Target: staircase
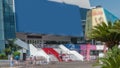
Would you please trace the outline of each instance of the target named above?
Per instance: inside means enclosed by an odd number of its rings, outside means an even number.
[[[71,54],[69,52],[71,51],[63,45],[59,45],[59,47],[64,53],[69,54]]]
[[[72,50],[74,51],[70,51],[70,53],[74,55],[77,59],[78,60],[84,61],[83,60],[84,57],[76,51]]]
[[[50,62],[53,61],[58,61],[58,60],[54,55],[50,54],[49,56],[50,58]]]
[[[27,50],[29,50],[29,45],[23,41],[17,38],[14,43],[23,48]]]
[[[73,61],[77,61],[76,60],[77,57],[75,55],[71,54],[69,54],[69,58]]]
[[[83,61],[83,56],[76,51],[74,50],[70,50],[63,45],[59,45],[59,48],[63,49],[61,50],[63,51],[67,53],[67,54],[71,54],[75,56],[71,56],[73,57],[71,59],[74,61]],[[75,60],[73,60],[73,59],[74,59]]]
[[[62,60],[59,56],[59,53],[57,52],[52,48],[43,48],[44,51],[48,54],[53,54],[59,61],[63,61]]]
[[[47,62],[49,62],[49,57],[50,59],[49,55],[46,54],[41,48],[37,49],[36,47],[31,44],[29,44],[30,50],[30,55],[36,56],[37,57],[42,56],[46,58]]]

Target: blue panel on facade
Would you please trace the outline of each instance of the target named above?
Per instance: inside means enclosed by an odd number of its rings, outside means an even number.
[[[82,20],[86,20],[87,11],[90,9],[80,8],[80,12],[81,18]]]
[[[113,21],[118,20],[118,18],[114,15],[105,9],[104,10],[106,17],[107,21],[115,22]]]
[[[69,5],[62,3],[51,2],[46,0],[34,0],[36,1],[32,0],[16,0],[15,2],[17,22],[17,30],[18,32],[22,32],[39,33],[43,33],[63,35],[81,36],[83,35],[81,22],[80,11],[81,9],[79,7],[71,5]]]
[[[64,46],[71,50],[74,50],[79,51],[80,49],[80,45],[72,44],[65,44]]]

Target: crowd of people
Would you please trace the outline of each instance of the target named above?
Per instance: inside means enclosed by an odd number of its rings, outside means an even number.
[[[25,64],[26,65],[28,65],[35,64],[33,65],[38,64],[48,64],[48,63],[45,57],[41,56],[36,56],[30,55],[32,56],[27,57],[25,61],[21,61],[19,57],[20,56],[14,56],[16,57],[10,56],[9,59],[11,68],[13,66],[19,65],[21,62]]]

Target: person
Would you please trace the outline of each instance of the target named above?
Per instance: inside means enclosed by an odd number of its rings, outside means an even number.
[[[33,56],[32,59],[33,60],[33,64],[36,64],[36,56]]]
[[[59,56],[62,61],[62,55],[60,54]]]
[[[19,56],[18,55],[16,56],[15,57],[16,62],[14,63],[18,64]]]
[[[12,67],[14,65],[13,58],[11,55],[10,60],[10,66]]]
[[[59,56],[61,60],[62,62],[63,60],[63,58],[62,51],[60,51],[60,55]]]
[[[19,56],[17,56],[19,55],[15,56],[15,60],[19,61],[17,60],[19,60]]]
[[[31,55],[30,58],[30,64],[33,64],[33,55]]]

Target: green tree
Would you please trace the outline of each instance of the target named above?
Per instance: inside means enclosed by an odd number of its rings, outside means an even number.
[[[12,54],[11,53],[11,49],[9,48],[5,48],[4,51],[6,55]]]
[[[120,20],[116,20],[118,21],[115,21],[113,28],[111,31],[115,32],[120,33]]]
[[[120,68],[120,48],[119,50],[118,46],[114,46],[113,48],[109,49],[105,55],[105,57],[101,58],[100,57],[100,62],[103,62],[101,63],[95,64],[95,66],[101,66],[101,68]]]
[[[118,21],[113,22],[115,23],[109,22],[107,23],[109,24],[105,24],[103,21],[101,24],[99,24],[93,28],[90,34],[89,33],[89,38],[92,39],[103,42],[105,42],[105,45],[110,48],[111,48],[115,45],[118,45],[120,40],[120,32],[119,32],[115,30],[119,30],[117,29],[118,25],[116,24],[120,24],[116,22]]]
[[[9,39],[8,41],[8,45],[7,43],[6,47],[4,51],[6,54],[6,55],[11,54],[20,49],[22,48],[14,43],[16,39]]]

